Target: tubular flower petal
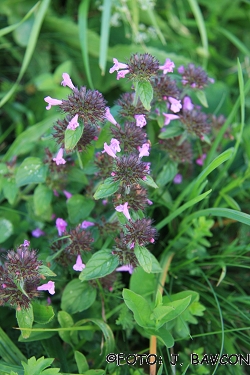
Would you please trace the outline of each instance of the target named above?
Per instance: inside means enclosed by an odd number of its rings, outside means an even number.
[[[124,265],[122,266],[121,266],[117,268],[116,269],[117,272],[130,272],[128,273],[132,274],[134,270],[134,267],[131,265]]]
[[[173,67],[174,69],[175,65],[171,60],[167,58],[164,64],[165,65],[159,66],[160,71],[161,70],[163,70],[163,74],[170,73],[168,72],[173,72]]]
[[[174,183],[176,184],[180,184],[182,181],[182,175],[180,174],[176,174],[173,180]]]
[[[134,115],[134,117],[136,121],[136,126],[140,127],[141,128],[147,124],[146,120],[145,115]]]
[[[80,272],[86,267],[84,263],[83,263],[80,255],[78,255],[77,258],[75,265],[73,267],[74,270]]]
[[[102,151],[102,153],[106,152],[109,155],[114,158],[116,158],[116,153],[121,151],[120,147],[120,143],[117,139],[113,138],[112,138],[110,143],[110,147],[105,141],[104,146],[104,151]]]
[[[168,98],[168,99],[170,103],[171,104],[170,109],[175,113],[179,112],[182,107],[181,102],[181,101],[171,97]]]
[[[116,207],[115,208],[116,211],[121,212],[123,213],[125,217],[129,220],[131,220],[131,219],[128,209],[128,202],[124,202],[126,203],[120,205]]]
[[[53,161],[55,161],[57,165],[64,164],[66,163],[65,159],[63,159],[63,150],[64,149],[60,148],[56,157],[57,158],[53,158]]]
[[[40,228],[37,228],[35,229],[31,232],[33,237],[39,238],[41,236],[45,235],[45,231],[44,233]]]
[[[125,78],[125,75],[129,73],[131,71],[127,70],[122,70],[118,72],[117,75],[117,80],[119,80],[121,78]]]
[[[189,111],[193,110],[194,106],[192,102],[190,97],[186,96],[185,96],[183,100],[183,110],[185,111]]]
[[[179,116],[177,115],[165,113],[163,111],[163,114],[165,118],[164,125],[168,125],[170,122],[171,121],[179,118]]]
[[[109,73],[112,73],[119,70],[120,69],[124,69],[128,68],[128,65],[123,63],[119,63],[117,59],[115,58],[113,58],[113,61],[114,65],[111,69],[110,67]]]
[[[66,229],[67,225],[67,222],[65,221],[61,218],[57,218],[56,221],[56,226],[58,231],[58,235],[61,236]]]
[[[62,74],[63,80],[61,83],[61,85],[65,86],[63,87],[67,86],[73,90],[75,87],[72,82],[70,77],[68,73],[64,73]]]
[[[78,114],[76,114],[71,120],[68,125],[67,128],[67,129],[74,130],[79,126],[78,119]]]
[[[95,223],[88,221],[83,221],[81,225],[81,228],[86,229],[89,227],[96,225],[95,224]]]
[[[49,281],[49,282],[38,287],[37,286],[37,290],[42,291],[48,291],[51,295],[55,294],[55,283],[51,281]]]
[[[150,147],[149,143],[146,143],[142,145],[143,146],[138,148],[139,152],[139,158],[143,157],[144,156],[149,156],[149,147]]]
[[[201,157],[197,158],[196,160],[196,164],[200,165],[201,167],[204,163],[205,158],[206,160],[206,154],[202,154]]]
[[[104,115],[104,117],[110,122],[115,125],[117,124],[116,120],[115,120],[110,111],[109,107],[106,107],[105,117]]]
[[[54,99],[49,96],[48,96],[44,98],[44,101],[48,103],[48,106],[46,108],[48,111],[51,107],[52,106],[58,105],[62,104],[62,100]]]

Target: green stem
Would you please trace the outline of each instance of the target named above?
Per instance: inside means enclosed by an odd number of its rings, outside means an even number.
[[[76,152],[78,159],[79,164],[81,171],[83,168],[83,166],[79,151],[76,151]]]

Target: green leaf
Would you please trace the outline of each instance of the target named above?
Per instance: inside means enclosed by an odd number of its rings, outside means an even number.
[[[110,0],[104,0],[102,10],[101,28],[100,43],[99,64],[101,70],[101,74],[104,75],[105,73],[106,64],[107,58],[107,53],[109,41],[110,27],[111,26],[110,21],[111,15],[112,1]]]
[[[79,125],[75,130],[66,129],[65,133],[65,137],[64,141],[65,143],[65,147],[66,151],[72,151],[75,147],[80,139],[82,135],[84,127],[83,125]]]
[[[79,278],[83,281],[87,280],[91,280],[97,278],[103,277],[109,274],[115,270],[118,267],[119,263],[118,257],[114,256],[111,251],[112,250],[105,250],[101,250],[92,255],[90,259],[87,263],[85,268],[81,273]]]
[[[8,201],[10,205],[13,205],[19,189],[18,188],[16,185],[16,182],[14,177],[8,177],[10,178],[5,178],[3,181],[3,192],[4,196]]]
[[[174,161],[169,160],[163,167],[162,171],[159,174],[156,180],[157,185],[158,185],[161,187],[165,186],[168,182],[173,180],[173,179],[177,173],[178,169],[177,168],[177,163],[173,162]]]
[[[195,92],[197,97],[200,102],[204,107],[208,108],[208,105],[206,95],[204,91],[200,90],[199,90]]]
[[[70,314],[74,314],[88,309],[95,301],[96,297],[96,289],[92,287],[89,283],[82,282],[78,279],[74,279],[69,282],[63,291],[61,303],[61,308],[66,311]]]
[[[91,199],[87,197],[83,196],[79,194],[76,194],[67,200],[67,206],[69,217],[70,222],[74,224],[76,224],[88,217],[93,209],[95,205],[95,202]]]
[[[160,329],[162,330],[150,330],[148,331],[152,334],[150,335],[154,335],[168,348],[170,348],[174,346],[174,340],[171,334],[168,330],[164,329]]]
[[[137,93],[138,97],[139,96],[142,103],[145,108],[145,109],[150,110],[151,108],[150,104],[153,98],[153,89],[149,81],[139,81],[137,85],[135,85]]]
[[[187,309],[190,304],[191,300],[191,296],[187,296],[186,298],[168,303],[161,306],[157,306],[154,310],[153,313],[157,322],[156,325],[157,329],[158,329],[163,326],[163,324],[176,318],[184,311]]]
[[[77,364],[78,372],[80,373],[84,373],[84,374],[89,370],[89,366],[86,357],[81,352],[77,351],[75,351],[74,354],[75,360]]]
[[[19,348],[15,345],[8,335],[4,332],[2,328],[0,326],[0,355],[1,359],[8,363],[12,365],[14,370],[14,365],[19,365],[21,360],[26,360],[26,358],[22,353]],[[0,364],[0,368],[2,369],[2,364]]]
[[[114,181],[112,177],[108,177],[103,183],[99,185],[94,195],[94,199],[100,199],[105,198],[113,194],[118,190],[120,183],[119,181]]]
[[[143,247],[144,246],[135,245],[135,247],[134,251],[137,259],[140,265],[143,269],[145,272],[150,273],[150,272],[157,273],[161,272],[162,270],[159,263],[153,255],[153,254],[149,252],[147,248]]]
[[[43,275],[44,276],[48,277],[53,276],[58,276],[46,266],[45,265],[41,265],[39,268],[39,273]]]
[[[60,369],[58,368],[52,368],[45,370],[45,369],[51,365],[54,360],[53,358],[48,358],[44,359],[44,357],[39,358],[37,361],[34,356],[29,359],[27,363],[23,362],[24,361],[21,362],[23,367],[24,367],[24,375],[51,375],[59,374]]]
[[[74,325],[74,321],[70,314],[68,312],[64,311],[59,311],[57,316],[58,320],[59,323],[62,328],[66,328],[73,327]],[[69,344],[72,344],[72,332],[67,330],[63,331],[60,331],[58,332],[61,339],[65,342]]]
[[[6,241],[12,234],[14,231],[14,229],[12,224],[9,220],[0,217],[0,243],[2,243]]]
[[[34,316],[34,321],[41,324],[45,324],[49,322],[53,319],[55,314],[54,313],[52,306],[49,306],[43,305],[37,302],[33,302],[32,304]]]
[[[227,203],[229,207],[236,210],[241,211],[241,209],[239,205],[234,199],[235,198],[233,198],[227,194],[222,194],[223,197]]]
[[[123,289],[123,293],[122,293],[124,300],[125,303],[130,310],[134,313],[134,317],[138,325],[145,328],[155,327],[155,323],[152,319],[151,317],[152,313],[152,310],[150,305],[145,298],[135,293],[128,289]]]
[[[150,274],[145,272],[141,267],[137,267],[135,272],[132,273],[130,280],[130,289],[134,292],[143,296],[149,295],[154,293],[155,292],[156,284],[156,278],[154,274],[150,273]]]
[[[171,123],[168,125],[167,126],[164,132],[161,132],[158,137],[161,139],[167,139],[175,137],[180,135],[183,134],[184,130],[182,126],[178,123],[173,123],[172,121],[176,121],[174,120],[172,120]]]
[[[147,185],[152,187],[154,188],[158,188],[157,184],[154,182],[153,178],[149,175],[147,175],[145,180],[140,180],[143,182]]]
[[[17,170],[16,177],[16,183],[18,187],[25,185],[33,183],[40,183],[45,182],[47,173],[47,166],[45,165],[44,164],[42,160],[36,157],[27,157],[22,163]]]
[[[52,196],[53,196],[52,192],[47,186],[43,185],[38,185],[35,190],[34,193],[33,197],[34,201],[35,214],[38,216],[42,215],[42,214],[50,209],[50,205],[52,200]]]
[[[16,316],[19,328],[21,328],[21,331],[23,338],[27,338],[30,336],[31,332],[28,328],[32,328],[33,320],[34,322],[33,309],[31,304],[30,307],[28,309],[24,309],[16,310]]]

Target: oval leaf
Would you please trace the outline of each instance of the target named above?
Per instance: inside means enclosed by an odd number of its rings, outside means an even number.
[[[24,338],[28,338],[30,336],[31,332],[28,328],[32,328],[33,320],[34,322],[33,309],[31,304],[30,307],[27,309],[16,310],[16,316],[19,328],[21,328],[22,337]]]
[[[44,164],[42,160],[36,157],[27,157],[22,163],[17,170],[16,177],[16,183],[18,187],[25,185],[27,185],[33,183],[40,183],[45,182],[47,173],[47,166],[45,165]]]
[[[65,147],[66,151],[70,151],[74,149],[82,135],[83,131],[83,127],[84,126],[80,125],[74,130],[66,129],[65,133],[65,137],[64,141],[65,143]]]
[[[112,177],[108,177],[101,185],[99,185],[94,195],[94,199],[101,199],[109,196],[113,194],[118,190],[120,183],[119,181],[114,181]]]
[[[83,281],[103,277],[109,274],[115,270],[118,266],[119,265],[119,261],[117,257],[112,254],[111,250],[101,250],[95,253],[90,259],[87,263],[85,268],[81,273],[79,278]]]
[[[61,306],[62,310],[66,311],[70,314],[72,314],[83,311],[89,308],[94,302],[96,298],[96,289],[91,286],[90,284],[82,282],[78,279],[74,279],[68,283],[66,287],[63,292]]]
[[[0,218],[0,243],[2,243],[8,239],[12,234],[13,232],[13,227],[12,223],[8,220],[4,218]]]
[[[135,85],[137,92],[138,96],[139,96],[142,103],[144,107],[148,110],[152,109],[151,108],[150,104],[153,98],[153,89],[149,81],[140,81],[139,80],[138,85]]]

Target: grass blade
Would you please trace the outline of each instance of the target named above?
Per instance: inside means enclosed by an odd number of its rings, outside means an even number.
[[[17,89],[18,85],[22,78],[29,64],[36,46],[36,45],[41,27],[50,2],[50,0],[43,0],[40,4],[38,11],[35,17],[35,19],[30,35],[28,44],[25,53],[20,71],[17,79],[15,83],[12,87],[2,99],[0,103],[0,108],[8,101],[15,91]]]
[[[94,89],[94,87],[91,76],[88,55],[88,42],[87,33],[88,25],[87,27],[88,12],[90,1],[91,0],[83,0],[80,5],[79,8],[78,15],[79,37],[81,50],[82,54],[83,62],[88,82],[89,85],[91,89]]]
[[[110,27],[110,23],[111,11],[112,1],[110,0],[104,0],[103,7],[101,23],[101,27],[100,46],[99,65],[101,70],[101,74],[104,75],[105,73],[107,58],[107,54],[109,41]]]
[[[0,326],[0,354],[1,358],[9,364],[18,365],[20,364],[20,361],[27,361],[26,357],[25,357],[8,336],[2,329]]]
[[[174,218],[178,216],[184,211],[190,207],[191,207],[202,200],[206,198],[207,194],[208,196],[212,190],[210,188],[210,190],[187,202],[183,205],[177,209],[171,214],[161,221],[155,226],[157,230],[159,230],[161,229],[174,219]]]

